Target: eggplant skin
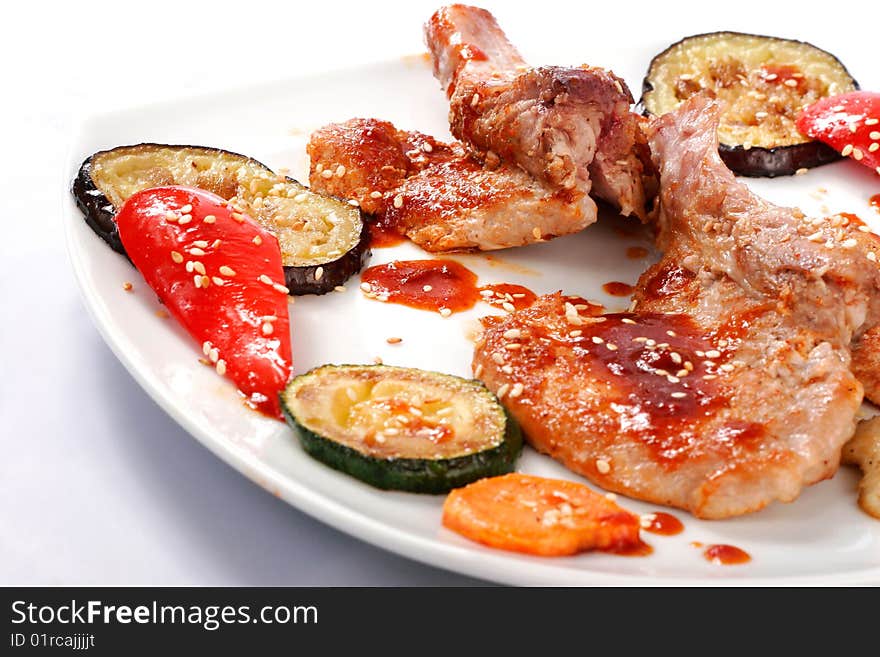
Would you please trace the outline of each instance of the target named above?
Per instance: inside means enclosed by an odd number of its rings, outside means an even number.
[[[356,245],[337,259],[323,264],[299,267],[289,266],[284,266],[285,283],[289,290],[291,295],[302,295],[309,294],[322,295],[332,291],[361,270],[371,255],[370,244],[370,233],[368,223],[362,216],[362,229],[360,239]],[[321,277],[317,276],[318,267],[322,268]]]
[[[346,200],[313,192],[291,177],[279,177],[261,162],[244,155],[212,147],[142,143],[96,152],[83,162],[72,184],[71,191],[89,227],[116,252],[127,255],[120,239],[115,219],[118,206],[134,191],[159,185],[182,184],[202,188],[228,198],[240,192],[238,174],[229,175],[229,171],[245,169],[254,182],[267,175],[290,188],[288,197],[303,194],[307,200],[296,213],[333,212],[347,216],[346,223],[351,229],[339,251],[342,255],[322,261],[320,256],[299,260],[308,264],[283,265],[286,284],[292,295],[324,294],[343,284],[348,278],[359,272],[370,255],[368,217],[360,208],[353,208]],[[106,177],[102,181],[95,167],[97,162],[112,169],[114,157],[125,159],[130,156],[155,157],[156,167],[144,166],[135,170],[136,174],[123,182],[109,183]],[[283,227],[273,230],[256,204],[251,209],[253,218],[277,236],[282,247],[282,262],[297,262],[297,257],[287,255],[286,240],[292,235],[300,235],[307,240],[306,233]],[[197,162],[210,161],[209,171],[195,166]]]
[[[719,145],[719,155],[729,169],[739,175],[749,177],[773,177],[794,175],[797,171],[819,166],[840,160],[842,156],[834,149],[820,141],[812,141],[801,144],[775,147],[770,149],[754,146],[747,150],[742,146]]]
[[[749,177],[772,177],[793,175],[801,170],[819,166],[840,160],[840,154],[828,145],[818,141],[810,141],[799,133],[795,134],[804,141],[797,143],[786,143],[770,147],[753,145],[747,149],[741,144],[719,143],[719,154],[727,166],[736,174]],[[783,42],[794,48],[803,48],[804,58],[785,63],[801,65],[810,53],[826,58],[835,65],[838,78],[829,81],[845,87],[845,90],[858,90],[859,85],[839,59],[832,54],[805,41],[730,31],[719,31],[688,36],[670,45],[651,60],[642,85],[642,95],[634,110],[645,116],[651,117],[664,112],[651,107],[653,95],[656,90],[654,77],[660,77],[660,68],[666,58],[672,57],[677,48],[691,41],[697,42],[702,39],[751,39],[769,42]],[[736,57],[736,49],[731,47],[729,54]],[[656,79],[657,83],[670,81]],[[674,108],[669,107],[662,110],[669,111]],[[768,60],[768,64],[775,62]]]
[[[97,188],[91,175],[92,155],[82,163],[82,164],[72,184],[71,191],[78,207],[84,215],[86,222],[94,232],[110,246],[114,251],[127,256],[121,241],[115,219],[116,209],[107,197]]]

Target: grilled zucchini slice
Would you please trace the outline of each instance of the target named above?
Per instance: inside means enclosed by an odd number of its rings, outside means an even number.
[[[324,365],[294,379],[281,395],[282,409],[288,421],[297,431],[305,451],[318,460],[376,487],[422,493],[444,493],[482,478],[511,472],[522,447],[522,437],[519,427],[498,402],[496,397],[478,381],[422,370],[379,365]]]
[[[369,254],[369,232],[360,210],[343,200],[314,193],[292,178],[277,175],[264,165],[252,158],[216,148],[154,144],[137,144],[95,153],[83,163],[71,189],[89,225],[116,251],[124,253],[114,219],[116,211],[132,193],[148,188],[164,185],[181,185],[201,188],[219,195],[255,219],[279,239],[287,286],[293,294],[320,294],[330,291],[360,270]]]
[[[718,32],[688,37],[672,45],[653,59],[643,83],[643,92],[639,105],[644,114],[659,116],[673,110],[693,94],[704,92],[721,102],[722,114],[719,130],[720,155],[730,169],[741,175],[770,177],[793,174],[803,168],[810,168],[839,159],[839,154],[823,143],[811,140],[797,130],[795,123],[801,110],[821,98],[857,89],[858,85],[840,61],[829,53],[807,43],[779,38],[731,32]]]

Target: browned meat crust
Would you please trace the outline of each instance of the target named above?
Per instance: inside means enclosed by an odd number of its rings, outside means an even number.
[[[722,518],[758,510],[775,500],[792,501],[803,487],[832,475],[838,466],[842,446],[853,432],[863,389],[850,370],[850,342],[880,317],[880,273],[868,254],[880,250],[877,240],[853,224],[813,224],[797,211],[773,206],[750,193],[722,164],[717,153],[717,109],[698,96],[654,123],[650,144],[661,173],[660,243],[665,258],[642,276],[637,286],[635,314],[583,319],[558,296],[544,297],[530,309],[487,321],[484,336],[475,353],[474,366],[489,387],[500,394],[524,428],[532,445],[606,488],[652,502],[681,507],[705,518]]]
[[[344,123],[328,125],[314,132],[307,148],[311,160],[310,185],[317,191],[356,200],[365,211],[375,215],[430,252],[473,249],[490,250],[524,245],[579,231],[596,220],[596,207],[590,196],[563,190],[555,190],[536,180],[516,166],[502,165],[490,168],[471,158],[458,143],[446,144],[420,133],[399,131],[390,123],[373,119],[354,119]]]
[[[620,208],[623,214],[644,218],[657,184],[638,117],[629,110],[634,100],[622,79],[601,68],[586,66],[574,68],[550,67],[529,68],[488,11],[463,5],[452,5],[439,9],[425,25],[426,39],[433,56],[435,73],[450,98],[450,129],[477,157],[491,165],[499,160],[514,163],[553,188],[592,193]]]

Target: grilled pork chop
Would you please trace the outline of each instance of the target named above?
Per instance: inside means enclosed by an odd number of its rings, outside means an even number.
[[[375,215],[384,223],[395,228],[428,251],[443,251],[473,249],[490,250],[523,245],[578,231],[595,221],[597,208],[590,196],[574,191],[552,189],[514,165],[501,164],[490,168],[473,159],[458,143],[446,144],[421,133],[400,131],[390,123],[373,119],[354,119],[344,123],[328,125],[312,133],[307,149],[311,161],[310,185],[316,191],[358,201],[364,211]]]
[[[647,204],[653,196],[656,180],[638,117],[629,110],[633,99],[623,80],[606,70],[588,66],[576,68],[549,67],[529,68],[488,11],[464,5],[452,5],[438,9],[425,26],[426,40],[433,56],[435,77],[443,84],[450,102],[451,134],[463,141],[476,156],[491,165],[499,160],[516,164],[553,188],[592,193],[618,207],[624,215],[633,214],[645,220]]]
[[[523,427],[532,445],[607,489],[656,503],[679,507],[705,518],[722,518],[755,511],[775,500],[792,501],[805,486],[831,476],[837,469],[843,444],[853,434],[863,389],[850,370],[850,342],[880,318],[880,276],[874,260],[880,243],[851,221],[811,222],[796,210],[776,207],[755,196],[726,169],[717,154],[717,108],[703,97],[692,97],[676,111],[654,121],[650,145],[661,175],[659,241],[665,257],[642,276],[636,288],[634,313],[587,318],[557,295],[542,297],[534,306],[501,318],[488,318],[474,357],[475,372],[500,396]]]

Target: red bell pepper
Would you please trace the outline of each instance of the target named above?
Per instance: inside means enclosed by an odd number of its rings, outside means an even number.
[[[880,176],[880,92],[856,91],[821,99],[803,110],[796,123],[798,130],[807,136],[825,142],[843,154],[870,168]]]
[[[228,205],[221,197],[199,189],[169,186],[144,190],[131,196],[116,215],[120,237],[129,257],[169,311],[199,343],[219,374],[231,378],[252,406],[268,415],[281,419],[279,396],[290,376],[292,356],[289,329],[288,300],[279,246],[275,237],[256,222]]]

